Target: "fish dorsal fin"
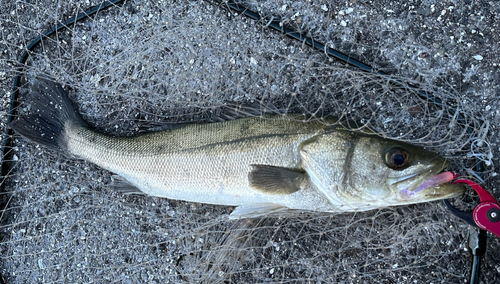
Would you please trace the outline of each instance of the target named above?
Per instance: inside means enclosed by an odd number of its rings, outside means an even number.
[[[285,114],[285,109],[279,109],[272,104],[267,102],[253,101],[255,102],[243,104],[227,104],[216,109],[212,111],[212,115],[208,118],[207,122],[220,122],[227,121],[244,118],[255,117],[261,117],[266,115],[275,114]]]
[[[248,176],[250,186],[254,189],[267,194],[274,195],[286,195],[291,194],[301,189],[301,187],[306,177],[305,171],[265,165],[252,165],[252,169]]]
[[[251,103],[236,105],[238,104],[227,104],[210,109],[204,110],[196,114],[201,116],[200,120],[187,121],[169,122],[143,121],[140,126],[139,132],[144,133],[148,133],[152,132],[177,129],[189,125],[203,123],[210,123],[230,121],[238,119],[253,117],[261,117],[276,114],[284,115],[285,110],[276,108],[273,104],[255,101]]]
[[[229,216],[230,219],[255,218],[256,218],[270,215],[285,211],[290,210],[289,208],[273,203],[256,203],[254,204],[247,204],[236,207],[235,209]]]

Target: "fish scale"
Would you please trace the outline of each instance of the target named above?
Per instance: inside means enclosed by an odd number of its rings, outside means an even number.
[[[279,197],[263,193],[250,187],[248,175],[252,169],[251,165],[270,165],[278,167],[297,169],[301,167],[301,159],[299,155],[299,145],[312,137],[325,132],[326,125],[316,122],[315,132],[311,132],[311,128],[302,131],[293,126],[303,126],[305,123],[283,119],[276,120],[267,117],[241,119],[221,123],[225,133],[219,136],[215,135],[221,126],[216,123],[204,125],[189,125],[182,129],[175,129],[136,137],[118,138],[105,135],[80,125],[73,125],[66,128],[68,151],[73,155],[94,163],[123,177],[146,194],[174,199],[180,199],[197,202],[230,205],[239,205],[260,202],[271,202],[291,207],[294,199],[287,196]],[[239,134],[242,127],[249,129],[259,129],[256,135],[240,138]],[[279,126],[274,129],[270,127],[257,128],[261,125],[271,124],[276,121]],[[169,145],[180,139],[186,139],[187,143],[183,145]],[[308,204],[304,202],[300,209],[312,208],[315,204]],[[295,134],[276,134],[278,129],[287,133],[297,132]],[[161,151],[156,150],[161,146]]]

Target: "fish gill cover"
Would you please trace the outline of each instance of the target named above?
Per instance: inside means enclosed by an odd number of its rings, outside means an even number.
[[[224,3],[164,0],[160,1],[130,1],[102,12],[44,40],[32,54],[26,66],[26,80],[22,82],[19,114],[29,111],[30,105],[26,95],[35,76],[48,75],[66,87],[83,117],[91,125],[113,135],[132,135],[164,124],[210,121],[225,104],[270,103],[287,111],[311,114],[313,119],[331,116],[346,118],[368,126],[380,135],[405,141],[436,151],[449,159],[452,170],[471,177],[476,176],[473,156],[486,161],[486,172],[481,174],[498,199],[498,180],[493,157],[498,156],[499,90],[499,5],[492,2],[455,4],[430,1],[407,2],[395,1],[240,1],[264,17],[260,24],[224,8]],[[468,277],[470,262],[467,239],[471,229],[469,225],[451,215],[440,202],[429,203],[348,214],[323,214],[303,213],[285,218],[265,218],[234,221],[227,218],[233,207],[200,204],[142,196],[128,196],[111,189],[112,174],[89,163],[71,159],[27,141],[16,134],[12,151],[15,162],[2,196],[5,209],[2,213],[0,248],[1,273],[6,283],[180,283],[211,282],[254,283],[258,282],[299,283],[341,282],[350,283],[463,283]],[[43,31],[99,2],[86,0],[68,3],[56,1],[6,1],[1,4],[0,74],[2,93],[2,113],[7,114],[12,79],[16,74],[15,61],[26,45]],[[265,28],[266,22],[278,18],[319,41],[432,93],[444,102],[440,108],[416,95],[416,91],[403,85],[397,86],[380,77],[357,70]],[[499,241],[491,239],[482,269],[484,282],[491,283],[500,281]],[[450,109],[460,110],[465,120],[460,122]],[[471,134],[464,130],[463,123],[471,127]],[[2,127],[6,128],[6,116],[2,114]]]

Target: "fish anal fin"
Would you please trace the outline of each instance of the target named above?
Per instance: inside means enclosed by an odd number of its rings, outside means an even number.
[[[254,204],[247,204],[236,207],[232,213],[229,216],[230,219],[257,218],[259,217],[268,216],[280,212],[290,210],[289,208],[273,203],[256,203]]]
[[[252,165],[252,169],[248,176],[250,186],[254,189],[267,194],[274,195],[286,195],[291,194],[301,189],[301,187],[307,175],[303,171],[273,166],[263,165]]]
[[[141,195],[145,195],[145,193],[122,177],[118,175],[113,175],[112,178],[111,188],[124,194],[129,195],[134,194]]]

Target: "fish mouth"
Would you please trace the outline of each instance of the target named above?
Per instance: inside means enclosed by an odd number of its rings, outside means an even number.
[[[416,192],[414,198],[420,196],[426,200],[429,201],[442,199],[446,199],[456,197],[462,195],[466,189],[465,185],[461,184],[452,184],[446,183],[448,184],[442,184],[429,187],[419,192]]]
[[[392,185],[396,187],[397,194],[397,198],[405,203],[416,203],[450,198],[458,196],[464,193],[466,188],[463,184],[453,184],[449,183],[457,176],[451,172],[446,172],[438,173],[448,166],[448,161],[435,166],[429,170],[419,173],[412,174],[395,180]]]

